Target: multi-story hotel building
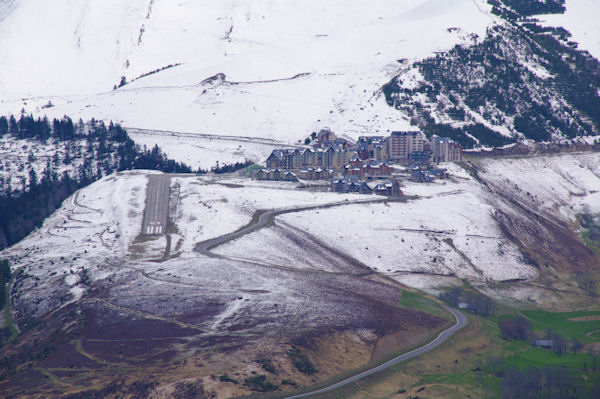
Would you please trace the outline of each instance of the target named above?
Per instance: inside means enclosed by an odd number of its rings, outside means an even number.
[[[413,151],[423,151],[424,147],[424,138],[422,133],[417,131],[393,131],[388,139],[388,156],[390,160],[404,161],[409,159],[410,155]]]

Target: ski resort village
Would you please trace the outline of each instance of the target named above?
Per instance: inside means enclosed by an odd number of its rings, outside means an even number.
[[[325,129],[313,133],[304,142],[312,145],[306,148],[284,149],[275,149],[266,160],[266,168],[252,170],[259,180],[290,181],[297,182],[301,180],[330,180],[331,190],[337,192],[351,192],[392,196],[403,195],[400,187],[402,179],[417,182],[430,182],[437,178],[446,178],[448,174],[447,170],[436,166],[440,163],[462,161],[462,147],[449,138],[434,136],[429,142],[420,131],[393,131],[390,136],[360,136],[356,142],[343,138],[338,138],[330,129]]]

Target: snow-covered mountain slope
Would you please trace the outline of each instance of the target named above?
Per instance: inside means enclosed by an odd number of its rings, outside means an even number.
[[[0,63],[2,101],[0,110],[17,112],[23,107],[29,112],[87,118],[93,117],[120,121],[124,126],[215,134],[277,138],[285,142],[302,138],[317,128],[328,126],[338,132],[356,135],[409,127],[407,121],[387,105],[377,91],[395,75],[399,59],[416,60],[485,34],[487,26],[495,19],[489,13],[490,7],[482,0],[326,1],[191,1],[141,0],[124,2],[95,0],[46,2],[19,0],[0,24],[0,52],[6,55]],[[137,76],[178,63],[182,64],[134,81]],[[112,92],[122,76],[133,82]],[[41,109],[49,100],[55,105],[51,108]],[[221,78],[205,80],[220,73],[225,75]]]
[[[384,89],[389,104],[410,117],[413,124],[419,126],[425,133],[451,137],[466,147],[481,146],[500,146],[525,138],[537,141],[560,141],[577,136],[596,135],[600,130],[600,62],[593,57],[600,42],[600,31],[596,24],[598,6],[569,2],[564,6],[564,0],[540,2],[533,0],[494,0],[493,14],[499,16],[498,21],[489,29],[483,40],[470,46],[458,45],[449,51],[415,62],[404,68],[398,68],[398,74]],[[575,36],[560,25],[561,21],[568,27],[574,27],[580,19],[582,24],[577,26]],[[556,13],[562,11],[566,14],[534,15],[541,13]],[[593,16],[593,23],[585,12]],[[581,37],[582,45],[577,44]]]
[[[195,251],[197,243],[234,231],[250,222],[257,210],[332,204],[336,205],[325,209],[301,210],[276,217],[274,224],[218,247],[214,252],[228,257],[227,279],[246,273],[319,273],[365,273],[373,269],[406,285],[435,292],[446,286],[467,281],[503,301],[521,300],[539,304],[565,307],[584,295],[571,276],[584,271],[595,272],[599,266],[598,255],[584,245],[573,229],[578,213],[600,213],[600,155],[594,152],[537,156],[521,159],[506,158],[474,160],[468,170],[448,163],[451,178],[428,184],[406,182],[402,189],[409,196],[404,202],[358,203],[379,197],[354,194],[341,194],[297,189],[296,183],[259,181],[231,176],[212,177],[188,175],[172,177],[169,217],[173,225],[166,237],[139,237],[145,198],[146,172],[126,172],[107,176],[77,193],[23,241],[0,252],[0,256],[10,260],[14,271],[24,268],[20,278],[28,289],[17,283],[13,296],[19,298],[19,306],[33,307],[21,315],[41,316],[49,309],[59,306],[61,296],[76,300],[96,292],[88,287],[113,279],[127,271],[141,271],[143,276],[184,284],[195,279],[205,284],[207,279],[197,262],[210,261]],[[568,294],[570,299],[558,304],[554,289]],[[266,278],[269,291],[286,294],[282,287],[275,288]],[[45,298],[43,305],[31,300],[31,295]],[[37,280],[49,275],[53,277],[33,288]],[[252,299],[257,306],[265,305],[259,297]],[[62,295],[45,295],[56,290],[62,291]],[[230,299],[238,298],[234,287]]]
[[[578,44],[578,48],[589,51],[595,58],[600,59],[600,25],[597,20],[600,16],[600,2],[593,0],[567,0],[565,13],[561,14],[554,14],[537,16],[544,25],[566,28],[572,35],[572,39]]]
[[[168,231],[164,236],[140,236],[149,171],[124,172],[107,176],[77,192],[38,229],[16,245],[0,251],[0,257],[9,260],[14,274],[10,295],[14,319],[21,333],[18,347],[4,346],[0,354],[16,364],[56,342],[62,343],[30,373],[14,373],[3,380],[3,392],[22,392],[22,388],[55,383],[36,374],[40,368],[78,370],[82,373],[104,376],[100,383],[114,386],[114,374],[98,372],[128,366],[127,374],[161,376],[161,384],[183,368],[182,358],[187,359],[191,374],[210,382],[209,375],[250,376],[261,369],[252,366],[256,359],[272,358],[280,378],[293,378],[301,385],[308,385],[370,361],[368,357],[340,364],[340,351],[323,346],[312,348],[318,374],[308,376],[294,371],[287,352],[296,338],[318,337],[317,342],[340,342],[340,347],[357,344],[362,353],[371,353],[375,337],[392,333],[400,325],[405,336],[435,328],[440,322],[424,314],[396,306],[401,290],[393,281],[434,293],[467,283],[501,302],[563,310],[594,306],[578,275],[594,279],[600,265],[599,257],[578,238],[575,221],[583,213],[596,216],[600,210],[600,154],[591,152],[524,157],[477,158],[449,167],[450,179],[427,184],[405,182],[405,200],[363,204],[378,197],[300,189],[297,183],[257,181],[235,175],[197,176],[192,174],[171,176]],[[275,216],[272,224],[212,249],[215,258],[199,252],[197,243],[227,234],[255,220],[257,210],[289,208],[291,212]],[[330,373],[325,367],[331,353],[336,366]],[[211,386],[222,387],[227,381],[212,381]],[[161,370],[152,368],[159,357]],[[233,397],[229,391],[215,397]]]
[[[593,0],[554,0],[543,4],[532,0],[477,0],[327,1],[200,1],[134,0],[126,2],[93,0],[44,2],[40,0],[0,1],[0,112],[30,112],[61,117],[113,119],[128,127],[201,134],[275,139],[278,146],[298,141],[324,126],[353,137],[418,126],[427,132],[451,136],[465,145],[502,145],[525,136],[539,141],[599,133],[600,74],[597,60],[578,49],[597,55],[600,33],[594,18],[598,6]],[[231,151],[217,151],[221,162],[240,161],[241,154],[234,142]],[[197,158],[207,158],[202,167],[215,165],[215,154],[208,148],[194,153]],[[170,138],[157,136],[144,138],[148,144],[163,143]],[[269,150],[246,150],[243,154],[255,157]],[[565,14],[533,15],[538,12],[559,12],[565,9]],[[176,158],[179,152],[173,148],[167,154]],[[191,146],[207,147],[205,140]],[[127,82],[116,90],[112,87]]]
[[[323,243],[404,284],[435,292],[441,288],[467,281],[503,301],[515,300],[554,306],[570,306],[551,293],[556,287],[577,297],[581,295],[571,275],[587,272],[595,273],[600,265],[597,254],[585,246],[573,229],[579,214],[587,212],[594,215],[600,212],[600,181],[599,154],[585,152],[570,154],[556,154],[521,158],[489,158],[473,159],[466,170],[454,164],[447,164],[452,178],[427,184],[406,182],[402,189],[406,195],[416,196],[404,202],[353,205],[281,215],[273,227],[255,232],[216,249],[217,253],[233,257],[308,269],[321,266],[311,260],[311,253],[318,253],[317,243]]]

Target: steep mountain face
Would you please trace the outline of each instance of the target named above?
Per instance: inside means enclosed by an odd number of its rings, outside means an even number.
[[[414,63],[383,88],[389,104],[411,116],[411,122],[430,134],[439,134],[452,137],[468,148],[475,145],[500,146],[524,138],[540,141],[558,140],[578,136],[597,134],[600,130],[600,63],[586,51],[578,50],[576,43],[570,41],[570,33],[563,28],[545,27],[538,24],[538,19],[526,17],[535,13],[562,12],[565,6],[560,1],[536,2],[517,2],[507,0],[488,2],[494,5],[491,12],[501,17],[497,24],[489,28],[484,39],[470,46],[459,44],[450,50]]]

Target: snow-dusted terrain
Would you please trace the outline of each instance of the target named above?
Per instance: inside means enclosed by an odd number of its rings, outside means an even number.
[[[0,26],[0,53],[5,55],[0,61],[0,112],[18,112],[24,107],[26,111],[52,116],[69,115],[73,118],[116,120],[129,127],[221,135],[269,138],[292,143],[327,125],[338,133],[354,136],[410,127],[403,116],[387,105],[379,89],[397,73],[400,60],[414,61],[462,42],[472,43],[472,33],[482,39],[488,25],[494,21],[484,0],[327,1],[265,1],[238,2],[139,0],[126,2],[85,0],[77,2],[62,0],[51,2],[33,1],[0,2],[0,8],[6,15]],[[166,66],[180,64],[137,80],[138,76]],[[112,91],[123,75],[132,83]],[[169,150],[167,155],[177,158],[177,151]],[[234,159],[224,153],[221,162]],[[50,100],[55,107],[43,109]]]
[[[261,162],[269,156],[273,148],[288,144],[275,140],[213,135],[204,135],[147,129],[127,128],[128,135],[138,144],[150,148],[157,144],[162,151],[173,156],[178,162],[182,162],[196,170],[200,169],[209,170],[214,167],[226,163],[244,162],[250,160]]]
[[[600,212],[600,153],[580,153],[575,156],[568,154],[560,154],[532,157],[519,157],[504,159],[486,159],[482,164],[481,175],[490,183],[511,191],[524,202],[529,202],[536,211],[563,218],[571,221],[575,220],[577,214],[582,213],[586,210],[592,214]]]
[[[378,196],[340,194],[301,188],[298,183],[254,181],[239,175],[172,175],[169,211],[170,225],[165,236],[140,236],[149,171],[124,172],[107,176],[77,192],[37,230],[17,244],[0,252],[0,257],[10,260],[15,277],[11,290],[12,311],[23,340],[35,343],[52,342],[54,331],[82,331],[72,343],[77,353],[66,354],[69,363],[83,356],[99,368],[117,363],[153,364],[154,358],[171,359],[186,356],[201,360],[190,365],[205,383],[220,385],[208,375],[235,371],[246,377],[257,371],[254,360],[272,353],[281,376],[292,376],[303,385],[313,384],[312,377],[294,374],[287,353],[292,338],[316,336],[334,343],[338,332],[344,332],[343,344],[354,343],[363,351],[371,350],[376,336],[437,326],[440,321],[397,306],[401,291],[392,281],[435,293],[454,285],[468,283],[501,302],[567,309],[588,298],[573,279],[574,274],[595,267],[599,258],[577,238],[574,221],[579,213],[600,213],[600,153],[584,152],[513,158],[475,158],[461,166],[447,163],[451,178],[426,184],[404,183],[405,199],[365,204]],[[272,224],[212,249],[213,256],[198,251],[197,243],[229,233],[256,220],[256,212],[265,209],[291,210],[274,218]],[[59,350],[43,364],[60,369]],[[318,376],[326,379],[342,370],[338,367]],[[40,379],[38,374],[22,376],[31,384]],[[320,206],[307,211],[305,206]],[[227,361],[219,353],[228,353]]]
[[[271,265],[276,269],[334,271],[367,268],[386,274],[407,285],[430,290],[464,279],[481,286],[496,282],[517,280],[526,283],[582,267],[589,257],[564,239],[577,240],[574,236],[559,236],[570,229],[579,213],[600,213],[600,153],[577,153],[515,158],[484,158],[476,160],[477,178],[457,165],[447,164],[452,178],[428,184],[406,182],[403,188],[407,201],[364,204],[356,203],[378,198],[371,196],[317,192],[297,188],[296,183],[255,181],[241,178],[184,176],[172,177],[170,217],[174,224],[167,238],[138,238],[145,195],[146,173],[130,172],[108,176],[78,192],[40,228],[19,244],[3,251],[2,256],[12,260],[14,271],[24,266],[24,272],[41,280],[47,275],[58,276],[44,281],[55,288],[55,280],[74,274],[80,277],[63,280],[77,297],[82,293],[76,285],[87,268],[91,281],[107,278],[113,269],[95,270],[104,260],[149,272],[156,268],[150,260],[166,262],[170,280],[181,281],[196,275],[188,264],[201,256],[194,250],[197,243],[234,231],[249,223],[256,211],[343,202],[341,206],[288,213],[277,217],[273,226],[259,230],[216,248],[215,252],[235,259]],[[552,252],[542,269],[534,261],[548,246]],[[578,259],[572,264],[564,265],[571,249]]]
[[[407,285],[434,291],[438,288],[460,282],[455,278],[465,279],[487,291],[489,284],[502,281],[523,281],[490,290],[491,295],[519,300],[536,297],[529,284],[540,278],[556,277],[569,270],[587,270],[596,261],[571,231],[577,215],[586,212],[593,214],[600,212],[600,155],[596,153],[578,153],[516,158],[484,158],[476,160],[477,179],[455,165],[447,165],[453,178],[428,184],[406,183],[403,193],[417,197],[401,203],[355,205],[294,213],[280,216],[276,225],[231,242],[215,251],[224,255],[276,264],[308,268],[319,267],[310,261],[310,254],[323,243],[353,257],[366,265]],[[563,281],[570,288],[572,282]]]
[[[179,175],[172,179],[169,215],[174,223],[166,236],[140,237],[148,172],[138,171],[110,175],[77,192],[37,230],[21,242],[0,252],[1,257],[10,261],[16,278],[11,290],[12,312],[23,343],[34,337],[33,345],[46,345],[58,330],[62,341],[80,327],[69,353],[63,346],[43,363],[60,369],[62,362],[53,355],[66,357],[70,365],[81,361],[81,353],[94,364],[91,370],[86,367],[78,372],[97,374],[96,366],[108,370],[116,365],[120,370],[124,362],[144,373],[149,373],[158,357],[180,366],[181,357],[189,359],[193,372],[207,383],[221,385],[211,374],[214,370],[251,376],[262,369],[254,361],[268,354],[282,377],[291,376],[300,384],[309,385],[315,377],[294,373],[287,352],[293,339],[317,337],[325,342],[335,341],[341,331],[365,354],[360,362],[367,362],[376,337],[400,330],[408,331],[435,328],[442,324],[441,319],[397,306],[401,292],[399,288],[366,278],[372,274],[367,267],[337,254],[336,264],[327,253],[313,254],[313,260],[324,259],[309,273],[299,268],[204,256],[193,250],[196,242],[232,231],[249,222],[257,209],[369,200],[366,196],[308,192],[268,183],[261,187],[253,182],[247,188],[228,180],[214,182],[205,177]],[[326,371],[323,353],[318,354],[319,379],[328,378],[354,363],[342,364],[336,355],[334,371]],[[40,376],[21,375],[32,386],[40,386]],[[245,387],[235,387],[237,394],[248,392]],[[231,397],[231,392],[226,391],[216,397]],[[18,379],[9,381],[22,389]],[[169,371],[160,370],[159,375],[168,375]]]
[[[174,384],[194,380],[213,390],[212,398],[249,394],[247,379],[270,371],[260,362],[271,362],[276,371],[268,376],[286,391],[318,383],[369,363],[378,337],[393,338],[399,346],[416,344],[445,323],[439,317],[401,306],[400,296],[414,287],[436,295],[451,286],[470,285],[501,303],[567,310],[590,300],[575,277],[599,266],[599,256],[580,239],[581,214],[600,215],[600,153],[573,151],[590,146],[562,145],[563,154],[492,158],[473,151],[462,164],[445,164],[451,178],[423,184],[403,180],[403,199],[327,192],[328,182],[295,183],[252,180],[244,174],[171,175],[167,233],[159,236],[140,235],[150,171],[114,172],[119,152],[115,146],[98,162],[99,144],[81,139],[69,142],[37,141],[6,135],[0,138],[0,189],[9,194],[32,186],[31,177],[45,175],[97,176],[99,180],[77,191],[25,239],[0,252],[12,267],[8,309],[20,336],[2,348],[2,361],[19,373],[2,375],[0,391],[16,395],[27,389],[42,396],[127,384],[136,387],[157,383],[168,397]],[[498,45],[513,26],[493,13],[487,0],[222,0],[52,0],[0,0],[0,114],[81,118],[120,122],[137,143],[151,147],[158,144],[167,156],[197,169],[247,160],[263,161],[274,147],[301,145],[310,133],[329,126],[338,136],[388,135],[391,130],[417,129],[422,118],[446,124],[476,122],[509,137],[514,115],[507,119],[484,99],[459,122],[441,112],[462,104],[464,98],[414,91],[414,108],[401,108],[407,97],[384,98],[394,77],[402,90],[440,86],[418,67],[427,57],[449,57],[448,50],[459,44],[458,51],[495,45],[483,40],[495,24]],[[537,16],[542,24],[568,28],[578,48],[600,57],[599,6],[595,0],[566,0],[566,14]],[[524,49],[499,46],[521,68],[516,75],[538,83],[523,87],[536,95],[524,101],[550,104],[558,111],[566,106],[544,81],[554,79],[549,69]],[[499,82],[475,61],[454,60],[470,70],[462,77],[474,86]],[[208,249],[201,243],[263,220],[268,215],[266,226]],[[303,373],[289,355],[300,348],[316,366],[317,374]]]
[[[1,252],[3,257],[14,262],[14,270],[25,266],[24,272],[31,277],[27,284],[35,284],[41,290],[58,291],[58,297],[68,297],[68,302],[62,301],[61,306],[80,299],[84,291],[80,283],[85,271],[93,270],[108,259],[120,259],[126,255],[130,243],[138,234],[141,227],[145,195],[146,173],[129,172],[126,178],[118,178],[114,175],[108,176],[82,190],[78,191],[63,203],[62,207],[45,221],[43,226],[33,232],[23,241]],[[29,317],[36,317],[57,308],[56,297],[48,296]],[[99,273],[95,278],[102,277],[111,270]],[[26,296],[19,299],[26,302]],[[71,299],[67,293],[71,293]]]
[[[43,177],[44,173],[54,173],[61,178],[65,172],[73,178],[77,178],[80,167],[84,164],[87,147],[87,142],[83,139],[71,142],[51,142],[41,143],[37,140],[25,139],[17,139],[7,135],[0,137],[0,192],[4,193],[14,190],[21,192],[26,191],[30,183],[30,171],[34,171],[38,181]],[[97,162],[93,162],[93,171],[97,172],[100,167]],[[71,160],[64,160],[68,156]]]
[[[572,38],[578,45],[579,49],[588,51],[596,58],[600,59],[600,26],[597,19],[600,15],[600,2],[593,0],[566,0],[566,10],[564,14],[551,14],[536,17],[545,25],[560,27],[564,27],[573,35]]]
[[[176,178],[174,183],[179,185],[179,201],[177,219],[177,224],[181,234],[185,239],[182,250],[190,255],[196,243],[234,231],[250,222],[253,214],[256,210],[274,209],[331,203],[346,199],[354,201],[364,201],[372,198],[355,194],[339,195],[334,193],[302,191],[295,189],[288,184],[279,183],[277,188],[268,182],[254,186],[246,186],[233,183],[229,184],[227,180],[220,183],[208,184],[196,178]]]
[[[443,276],[454,276],[475,281],[496,281],[534,278],[537,274],[534,268],[523,263],[522,256],[517,247],[504,236],[493,219],[494,208],[490,205],[486,194],[470,176],[454,165],[448,165],[454,176],[451,180],[425,184],[407,182],[403,190],[406,195],[417,197],[403,202],[392,202],[384,204],[362,204],[289,214],[278,217],[284,224],[311,234],[315,238],[344,252],[382,273],[394,276],[401,282],[427,289],[432,280],[428,276],[441,276],[436,284],[448,282]],[[296,265],[300,267],[305,258],[310,258],[309,253],[298,255],[299,250],[279,250],[288,240],[284,231],[261,231],[230,243],[216,252],[241,257],[246,253],[257,259]],[[305,251],[311,251],[312,247],[306,247]]]

